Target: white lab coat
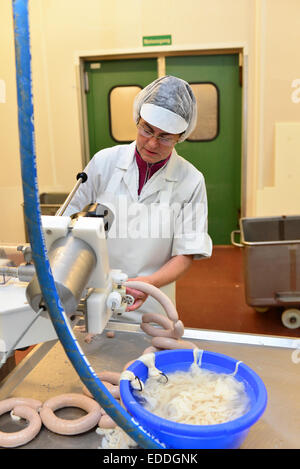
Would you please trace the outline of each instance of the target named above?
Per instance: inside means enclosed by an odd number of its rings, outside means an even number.
[[[90,203],[98,202],[109,207],[114,213],[115,219],[108,234],[107,240],[110,268],[120,269],[131,278],[150,275],[164,265],[171,257],[182,254],[195,256],[193,258],[210,257],[212,250],[212,243],[207,231],[207,201],[204,177],[194,166],[178,155],[175,149],[166,165],[158,170],[147,182],[138,197],[138,169],[134,155],[136,142],[126,145],[119,145],[99,151],[91,160],[85,169],[89,180],[80,187],[64,215],[70,215],[81,210]],[[126,313],[123,319],[140,322],[142,312],[165,312],[154,298],[149,297],[138,311]],[[175,282],[162,288],[175,304]]]

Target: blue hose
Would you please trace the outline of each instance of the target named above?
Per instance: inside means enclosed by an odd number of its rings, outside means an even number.
[[[70,361],[84,384],[92,394],[95,399],[121,428],[142,448],[157,449],[165,447],[145,429],[141,428],[113,397],[94,372],[79,346],[69,325],[58,295],[51,270],[42,229],[37,176],[34,130],[34,119],[31,76],[31,66],[30,43],[28,12],[28,0],[12,0],[13,8],[15,43],[16,74],[17,82],[18,113],[20,152],[25,221],[32,250],[32,256],[44,301],[59,339]]]

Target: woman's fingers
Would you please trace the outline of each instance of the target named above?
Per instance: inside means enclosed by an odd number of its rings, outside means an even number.
[[[148,296],[148,295],[143,292],[133,289],[126,287],[126,293],[129,295],[133,296],[135,300],[133,304],[128,306],[127,309],[127,311],[133,311],[137,309],[144,303]]]

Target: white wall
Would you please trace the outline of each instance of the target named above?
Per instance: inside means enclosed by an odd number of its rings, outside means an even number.
[[[257,160],[256,207],[255,214],[259,216],[300,214],[300,135],[299,131],[300,117],[300,56],[299,52],[300,36],[300,2],[296,0],[289,0],[285,2],[280,0],[267,0],[261,8],[262,26],[260,76],[260,112]]]
[[[0,242],[7,242],[23,235],[23,223],[21,206],[22,200],[21,176],[20,172],[19,157],[18,127],[17,118],[17,104],[14,55],[14,47],[12,29],[12,23],[11,2],[6,1],[0,3],[0,42],[1,46],[0,63],[0,80],[4,83],[5,93],[2,90],[2,95],[0,101],[0,141],[1,163],[0,204],[1,221],[0,228]]]
[[[296,0],[201,0],[151,0],[129,0],[125,2],[120,0],[30,0],[30,19],[37,161],[40,192],[50,191],[65,192],[73,187],[75,173],[82,169],[81,123],[78,100],[77,59],[85,50],[96,54],[100,51],[117,50],[125,52],[142,48],[142,37],[146,35],[171,34],[174,47],[182,48],[190,46],[199,48],[227,46],[231,44],[244,44],[248,55],[248,87],[247,162],[245,174],[246,191],[246,212],[248,216],[267,215],[270,209],[268,189],[273,188],[273,202],[280,199],[287,213],[290,207],[290,193],[282,193],[282,188],[275,176],[277,161],[285,157],[275,152],[275,128],[277,123],[285,123],[285,131],[289,132],[287,123],[300,121],[300,91],[292,101],[292,84],[300,75],[300,68],[298,47],[300,36],[300,2]],[[0,101],[0,139],[2,170],[0,189],[0,207],[2,218],[0,233],[0,242],[18,242],[24,240],[21,181],[20,177],[12,9],[10,0],[0,0],[0,38],[1,42],[0,75],[6,86],[5,102]],[[293,163],[295,172],[299,171],[300,161],[291,155],[288,161]],[[299,142],[290,151],[299,151]],[[296,197],[300,199],[300,189],[296,188]]]

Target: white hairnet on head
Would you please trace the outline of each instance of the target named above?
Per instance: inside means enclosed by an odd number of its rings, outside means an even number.
[[[189,84],[183,80],[173,76],[164,76],[151,83],[138,93],[135,99],[133,109],[134,119],[137,124],[141,117],[150,124],[168,133],[175,134],[182,134],[178,141],[181,142],[187,138],[195,128],[197,116],[197,108],[195,96]]]

